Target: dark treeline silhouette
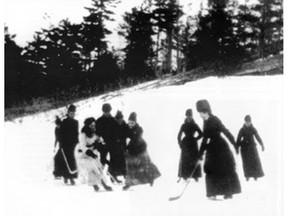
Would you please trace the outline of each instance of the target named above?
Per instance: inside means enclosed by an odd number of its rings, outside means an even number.
[[[107,36],[113,33],[107,27],[107,21],[114,21],[114,14],[113,9],[120,2],[116,0],[92,0],[91,6],[85,8],[88,13],[81,23],[72,23],[67,19],[60,21],[58,25],[36,32],[33,39],[24,47],[18,46],[15,42],[16,35],[11,34],[5,25],[5,108],[9,108],[40,97],[52,98],[59,101],[64,100],[67,95],[69,100],[87,97],[130,84],[132,80],[148,80],[167,73],[182,72],[203,66],[208,69],[213,69],[217,75],[226,75],[232,72],[231,68],[244,62],[277,54],[283,50],[283,0],[260,0],[252,4],[249,0],[240,5],[237,0],[209,0],[207,6],[203,4],[197,16],[187,15],[187,22],[183,22],[181,18],[184,14],[177,1],[157,0],[143,0],[143,4],[125,13],[123,22],[119,26],[118,35],[125,39],[127,45],[121,50],[108,49]],[[174,50],[177,54],[176,59],[172,54]]]

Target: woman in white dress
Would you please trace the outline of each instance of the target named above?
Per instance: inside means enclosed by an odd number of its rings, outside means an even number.
[[[82,183],[85,183],[93,187],[95,191],[99,191],[99,186],[102,185],[106,191],[112,191],[111,187],[107,185],[108,181],[107,175],[103,166],[100,161],[100,154],[94,145],[98,142],[103,142],[95,133],[96,120],[92,116],[84,121],[84,125],[81,131],[80,137],[80,141],[76,149],[76,156],[78,165],[79,173],[79,177],[82,178]]]

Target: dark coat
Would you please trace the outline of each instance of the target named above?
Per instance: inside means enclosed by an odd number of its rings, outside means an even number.
[[[76,178],[77,176],[77,170],[75,157],[74,152],[76,146],[79,140],[78,139],[79,132],[78,129],[78,121],[74,119],[67,117],[62,122],[60,126],[59,133],[59,151],[56,153],[55,158],[55,162],[57,163],[54,171],[54,175],[57,177],[72,178]]]
[[[179,170],[178,175],[179,177],[188,178],[194,170],[198,160],[199,151],[198,149],[198,145],[197,141],[202,138],[203,135],[201,130],[194,120],[190,121],[192,122],[186,122],[186,121],[182,124],[177,137],[181,150],[181,156],[179,166]],[[192,177],[195,178],[201,177],[201,168],[202,167],[198,166],[194,173]],[[182,140],[182,135],[184,133],[185,136]],[[196,138],[195,136],[196,132],[198,133]]]
[[[237,141],[237,145],[241,150],[241,154],[243,165],[244,174],[246,178],[252,177],[256,178],[263,177],[264,175],[260,159],[254,138],[254,136],[262,147],[263,147],[263,143],[255,127],[252,125],[249,126],[243,125],[238,134]]]
[[[201,155],[206,151],[205,161],[204,166],[204,170],[206,174],[206,186],[207,196],[224,195],[229,195],[241,192],[241,188],[238,176],[235,169],[235,163],[233,155],[226,141],[221,135],[223,133],[236,148],[236,144],[233,135],[225,127],[222,123],[219,118],[211,114],[208,119],[204,121],[203,134],[203,140],[200,149],[200,153]],[[210,140],[208,144],[208,139]]]
[[[110,154],[111,152],[111,157],[110,161],[109,172],[114,176],[122,175],[126,176],[126,163],[125,159],[126,143],[126,139],[128,138],[129,132],[129,127],[124,120],[122,124],[117,124],[115,128],[115,141],[111,147]]]
[[[107,155],[109,152],[111,157],[111,145],[112,147],[115,143],[115,130],[117,122],[116,121],[111,115],[109,116],[105,116],[103,115],[97,119],[96,122],[96,135],[103,138],[105,145],[98,145],[101,156],[101,162],[102,164],[109,163],[107,160]]]
[[[128,153],[131,155],[137,155],[142,153],[146,150],[147,146],[146,142],[142,137],[143,131],[142,126],[141,128],[137,122],[136,125],[132,128],[129,129],[129,133],[128,136],[130,139],[130,140],[127,147]]]
[[[156,166],[151,160],[147,150],[147,145],[144,139],[142,138],[143,130],[137,123],[134,127],[129,129],[129,135],[130,141],[127,147],[128,152],[127,155],[127,173],[125,181],[126,185],[133,185],[150,183],[152,185],[155,179],[161,175],[160,172]]]

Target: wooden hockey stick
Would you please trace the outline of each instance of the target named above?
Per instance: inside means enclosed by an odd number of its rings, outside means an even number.
[[[174,197],[170,197],[169,200],[169,201],[173,201],[178,200],[182,196],[190,182],[191,179],[193,175],[196,171],[196,170],[200,164],[200,160],[198,160],[195,166],[195,167],[189,177],[189,178],[186,183],[184,188],[180,194],[180,195]]]

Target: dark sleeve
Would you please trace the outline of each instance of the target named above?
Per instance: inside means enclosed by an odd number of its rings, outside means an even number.
[[[182,124],[178,133],[177,139],[179,144],[181,143],[181,141],[183,130],[183,126]]]
[[[219,126],[221,131],[228,139],[236,148],[236,144],[234,136],[230,133],[230,132],[222,123],[218,118],[218,126]]]
[[[241,145],[242,138],[243,136],[243,132],[242,128],[241,128],[238,133],[237,140],[236,145],[237,143],[237,147],[240,147]]]
[[[259,135],[257,130],[255,129],[257,128],[253,128],[254,131],[253,131],[257,141],[258,141],[261,146],[264,146],[263,142],[260,136]]]
[[[97,158],[97,155],[93,153],[94,152],[90,149],[89,149],[85,152],[86,154],[87,155],[93,158]]]
[[[198,134],[198,136],[194,138],[197,140],[201,139],[203,136],[203,134],[201,130],[197,124],[195,124],[195,129]]]
[[[138,138],[142,137],[143,133],[144,132],[142,127],[139,126],[137,129],[136,134]]]
[[[76,135],[75,139],[76,143],[79,143],[79,124],[77,120],[76,122],[76,126],[75,137]]]
[[[206,150],[207,148],[208,142],[207,144],[208,140],[208,139],[205,135],[205,134],[204,132],[203,140],[202,140],[199,153],[200,153],[200,156],[202,156]]]
[[[218,126],[219,126],[222,133],[227,137],[230,142],[234,147],[236,150],[237,148],[234,136],[233,136],[229,130],[225,127],[219,119],[218,120]]]

